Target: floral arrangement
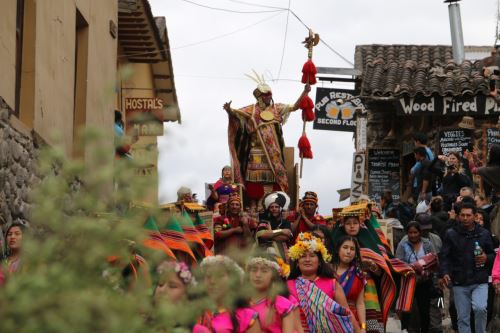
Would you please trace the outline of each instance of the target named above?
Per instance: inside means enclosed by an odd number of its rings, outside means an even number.
[[[288,277],[290,273],[290,265],[288,265],[282,258],[276,257],[277,263],[280,267],[280,275],[284,278],[288,278]]]
[[[303,256],[306,251],[309,251],[321,254],[323,260],[327,262],[331,260],[331,257],[321,239],[314,237],[310,232],[305,232],[298,235],[296,242],[289,250],[289,255],[290,259],[295,261],[299,259]]]
[[[266,266],[275,269],[280,275],[282,274],[280,265],[276,262],[263,257],[253,257],[248,261],[246,266],[248,271],[251,266],[258,265],[258,264]]]
[[[196,282],[188,266],[185,262],[177,262],[175,265],[174,270],[178,276],[183,282],[186,285],[191,284],[195,284]]]
[[[200,269],[203,275],[208,267],[218,266],[220,267],[221,265],[227,269],[236,273],[242,279],[244,276],[244,272],[242,268],[234,261],[230,258],[226,256],[222,255],[217,255],[213,256],[209,256],[204,258],[200,264]]]

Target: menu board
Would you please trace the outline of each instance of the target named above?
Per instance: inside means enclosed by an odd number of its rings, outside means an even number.
[[[458,152],[462,154],[466,150],[472,151],[472,130],[464,129],[451,129],[443,130],[439,132],[439,154],[447,154],[451,152]]]
[[[400,151],[396,149],[369,149],[368,156],[368,194],[371,199],[377,202],[379,202],[381,196],[385,190],[391,190],[394,201],[399,201],[401,192],[400,175]]]
[[[486,152],[488,152],[492,144],[500,144],[500,131],[499,129],[495,127],[496,128],[486,128],[485,131],[485,136],[486,142],[485,149],[486,147]]]

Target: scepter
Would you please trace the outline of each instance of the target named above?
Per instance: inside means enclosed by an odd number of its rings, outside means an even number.
[[[315,117],[313,110],[315,105],[307,93],[301,100],[299,106],[302,110],[303,128],[302,135],[298,142],[299,154],[301,159],[300,166],[300,178],[302,178],[303,164],[304,158],[308,159],[312,159],[313,157],[311,146],[306,134],[306,122],[314,121]],[[309,34],[302,43],[308,50],[308,59],[302,69],[302,76],[301,83],[312,85],[316,84],[316,77],[317,71],[316,67],[312,61],[313,49],[319,42],[319,35],[314,33],[310,28],[309,30]]]

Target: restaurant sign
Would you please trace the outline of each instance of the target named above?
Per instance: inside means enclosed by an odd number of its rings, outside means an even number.
[[[414,116],[423,115],[466,115],[470,116],[475,115],[500,115],[500,108],[495,99],[489,96],[483,95],[458,96],[454,97],[448,96],[424,96],[418,95],[414,97],[404,96],[395,101],[398,115]]]
[[[316,94],[315,113],[315,119],[313,125],[314,129],[338,131],[356,132],[356,109],[362,109],[365,113],[365,109],[360,98],[355,97],[357,94],[355,90],[345,89],[323,88],[317,88]]]
[[[127,135],[152,136],[163,136],[163,112],[164,103],[162,99],[158,98],[125,98],[125,116],[126,122],[125,126]]]

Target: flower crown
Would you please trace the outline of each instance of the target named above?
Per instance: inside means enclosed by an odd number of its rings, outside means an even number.
[[[188,265],[184,262],[168,262],[160,267],[158,272],[161,274],[165,272],[165,270],[170,271],[170,270],[174,271],[179,278],[183,283],[184,285],[188,285],[190,284],[195,285],[196,281]]]
[[[183,262],[177,262],[174,268],[174,270],[177,274],[180,279],[182,280],[185,285],[191,284],[195,284],[196,282],[187,264]]]
[[[304,255],[306,251],[309,251],[321,254],[323,260],[327,262],[331,260],[331,257],[321,239],[314,237],[310,232],[299,233],[296,242],[289,250],[289,255],[290,259],[295,261],[299,259]]]
[[[213,256],[209,256],[204,258],[200,264],[200,268],[203,274],[208,267],[217,266],[223,265],[224,267],[237,273],[241,279],[244,277],[244,272],[242,268],[234,261],[229,257],[222,255],[217,255]]]
[[[290,266],[284,262],[284,260],[278,257],[275,257],[276,261],[271,260],[263,257],[252,257],[247,263],[246,267],[247,271],[253,266],[258,264],[266,266],[271,268],[277,271],[279,275],[283,278],[287,278],[290,272]]]

